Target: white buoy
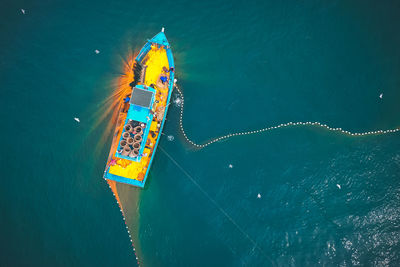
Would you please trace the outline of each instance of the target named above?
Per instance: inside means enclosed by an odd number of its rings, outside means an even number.
[[[76,117],[74,117],[74,120],[79,123],[80,121],[80,119]]]
[[[22,14],[25,14],[25,9],[21,9]]]
[[[100,52],[97,48],[94,52],[97,54],[101,53]]]
[[[382,92],[379,96],[380,100],[381,99],[383,98],[383,94]]]
[[[337,184],[335,185],[339,188],[337,189],[341,189],[341,185],[340,184]]]
[[[182,101],[179,97],[174,100],[174,104],[178,107],[180,107],[182,103]]]
[[[259,193],[258,193],[257,198],[260,199],[261,198],[261,194]]]

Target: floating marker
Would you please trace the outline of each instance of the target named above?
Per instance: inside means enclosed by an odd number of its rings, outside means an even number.
[[[97,54],[101,53],[100,52],[100,51],[96,49],[94,52]]]
[[[382,92],[379,96],[380,100],[381,99],[383,98],[383,94]]]
[[[234,165],[230,164],[227,166],[231,169],[234,167],[232,166]]]
[[[74,117],[74,120],[79,123],[80,121],[80,119],[76,117]]]
[[[257,198],[260,199],[261,198],[261,194],[259,193],[258,193]]]
[[[182,103],[182,99],[180,98],[176,98],[174,101],[175,105],[179,107],[180,107]]]

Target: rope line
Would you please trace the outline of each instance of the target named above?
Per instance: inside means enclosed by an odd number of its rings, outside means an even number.
[[[184,175],[190,179],[190,180],[211,202],[232,224],[253,244],[255,248],[256,248],[264,255],[266,259],[268,259],[273,266],[275,265],[273,261],[271,259],[263,250],[235,221],[214,199],[203,189],[200,185],[183,167],[168,153],[160,146],[159,147],[161,151],[163,151],[166,156],[182,171]]]
[[[132,245],[132,249],[135,257],[136,258],[137,266],[140,267],[140,262],[138,257],[136,253],[136,250],[134,245],[133,240],[131,235],[127,224],[126,221],[125,215],[121,205],[120,204],[117,199],[117,198],[114,193],[111,187],[108,183],[106,179],[104,178],[109,188],[113,195],[120,210],[123,220],[125,224],[125,227],[129,237],[131,245]]]
[[[202,144],[199,144],[191,140],[187,135],[184,129],[183,124],[184,98],[182,91],[176,86],[175,87],[177,90],[181,97],[180,114],[179,123],[180,129],[186,141],[195,147],[200,148],[200,149],[208,146],[214,143],[237,136],[241,136],[261,133],[281,128],[289,127],[294,126],[315,126],[324,128],[330,131],[335,131],[339,133],[351,136],[365,136],[379,134],[385,134],[399,132],[400,128],[397,128],[385,130],[380,130],[364,132],[352,132],[345,130],[341,128],[334,128],[322,123],[318,122],[313,122],[309,121],[305,122],[292,122],[284,123],[274,126],[259,129],[251,131],[239,132],[229,134],[218,137],[207,142]]]

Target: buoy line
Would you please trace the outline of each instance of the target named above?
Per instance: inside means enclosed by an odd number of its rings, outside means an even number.
[[[129,230],[123,210],[114,193],[111,187],[108,183],[106,179],[104,178],[109,188],[113,195],[120,210],[123,220],[125,224],[126,230],[128,234],[132,247],[133,252],[135,256],[137,263],[138,266],[140,267],[140,264],[138,256],[137,256],[133,241],[132,237]]]
[[[380,130],[364,132],[352,132],[345,130],[341,128],[334,128],[322,123],[318,122],[310,122],[312,121],[304,122],[292,122],[284,123],[274,126],[259,129],[251,131],[239,132],[229,134],[218,137],[211,140],[206,143],[199,144],[191,140],[187,135],[184,129],[183,124],[184,98],[182,91],[175,84],[175,88],[176,88],[181,97],[180,114],[179,123],[180,129],[186,141],[195,147],[200,148],[200,149],[208,146],[219,141],[225,140],[236,136],[240,136],[256,134],[282,128],[294,126],[315,126],[324,128],[330,131],[334,131],[343,134],[351,136],[365,136],[379,134],[385,134],[399,132],[400,128],[391,129],[385,130]]]

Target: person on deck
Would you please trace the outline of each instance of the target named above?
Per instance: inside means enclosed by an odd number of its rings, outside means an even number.
[[[166,78],[168,77],[162,76],[161,75],[160,79],[163,84],[166,82],[167,82],[168,79]]]
[[[124,101],[124,105],[122,113],[123,111],[124,113],[128,111],[129,107],[130,96],[128,95],[122,100]]]

